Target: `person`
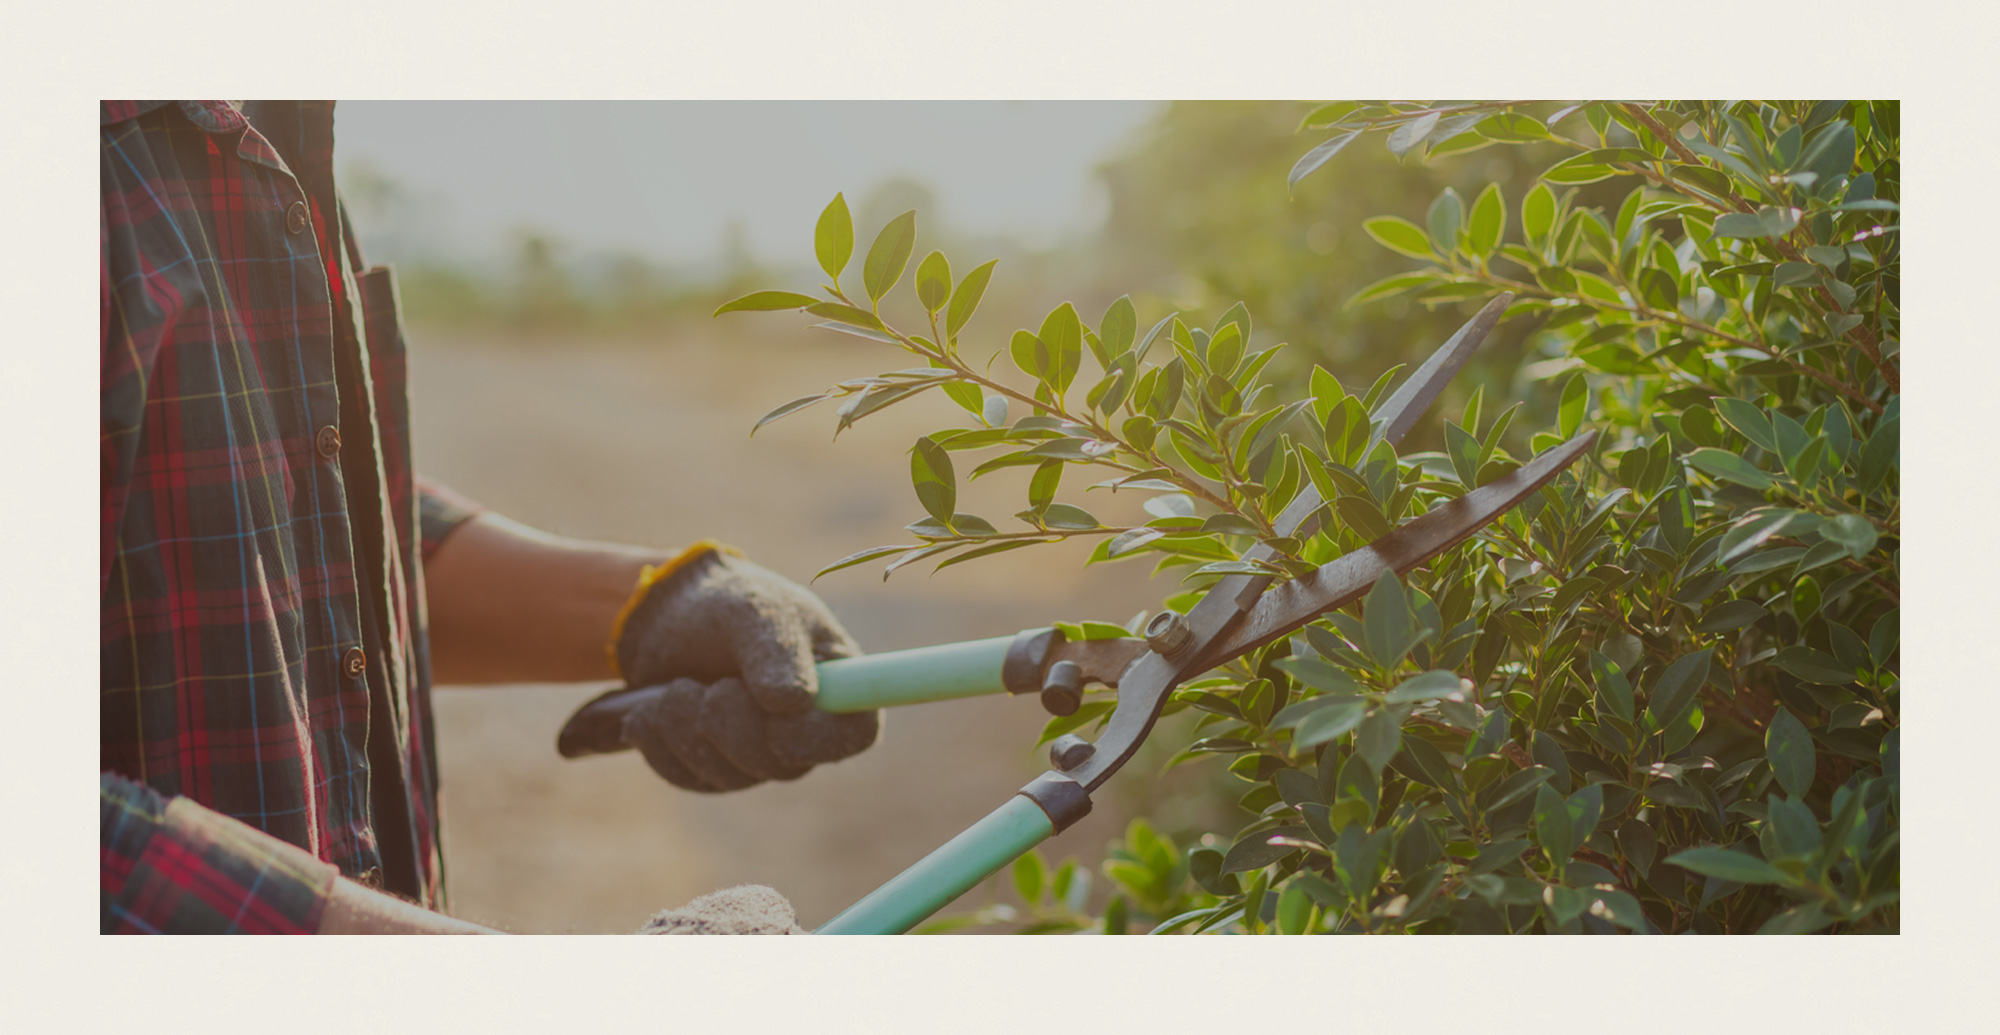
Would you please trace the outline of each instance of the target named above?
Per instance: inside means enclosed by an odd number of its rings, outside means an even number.
[[[878,736],[879,714],[833,715],[813,709],[814,663],[860,649],[812,593],[710,540],[667,551],[557,537],[511,522],[413,471],[404,341],[393,271],[365,263],[334,186],[332,102],[106,101],[101,104],[101,931],[113,932],[483,931],[447,915],[431,682],[618,680],[670,689],[626,721],[625,736],[662,778],[708,794],[791,778],[869,747]],[[763,889],[654,920],[648,931],[793,930],[789,905]]]

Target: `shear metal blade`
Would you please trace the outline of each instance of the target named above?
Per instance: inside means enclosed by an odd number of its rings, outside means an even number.
[[[1510,292],[1497,296],[1428,357],[1380,407],[1374,421],[1383,439],[1395,446],[1424,414],[1488,335],[1515,296]],[[1307,485],[1272,524],[1280,536],[1306,536],[1316,530],[1306,523],[1315,517],[1325,502],[1313,485]],[[1268,559],[1274,552],[1259,545],[1246,555],[1255,559]]]
[[[1406,573],[1474,534],[1548,483],[1589,450],[1597,434],[1590,430],[1542,453],[1517,470],[1434,509],[1361,548],[1263,594],[1239,623],[1206,649],[1188,671],[1206,670],[1290,634],[1321,615],[1362,598],[1384,572]]]

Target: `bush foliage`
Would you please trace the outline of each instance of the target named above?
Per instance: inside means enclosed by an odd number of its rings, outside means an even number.
[[[1279,385],[1262,376],[1283,345],[1258,349],[1244,305],[1204,327],[1119,300],[1092,323],[1066,302],[998,349],[1029,381],[1025,388],[960,351],[995,264],[960,274],[936,251],[915,265],[916,328],[895,327],[881,308],[912,260],[915,212],[890,219],[858,262],[845,200],[835,197],[814,236],[826,297],[761,290],[717,311],[802,309],[829,327],[906,350],[924,365],[848,380],[775,409],[764,422],[837,398],[839,427],[936,388],[969,415],[913,444],[914,541],[866,550],[832,564],[951,565],[1072,537],[1096,539],[1090,563],[1144,559],[1181,582],[1164,604],[1184,611],[1221,574],[1260,569],[1291,577],[1351,550],[1586,428],[1599,433],[1589,458],[1474,538],[1283,641],[1182,686],[1167,708],[1201,713],[1174,765],[1218,761],[1243,782],[1244,826],[1181,845],[1137,820],[1102,868],[1115,890],[1100,912],[1088,910],[1090,875],[1028,855],[1012,871],[1032,930],[1275,933],[1892,931],[1898,929],[1899,169],[1895,102],[1335,103],[1312,109],[1291,181],[1341,175],[1341,152],[1368,136],[1411,163],[1502,145],[1549,157],[1529,190],[1442,191],[1424,211],[1375,215],[1359,229],[1411,265],[1353,293],[1356,312],[1397,297],[1432,307],[1471,307],[1511,291],[1507,317],[1532,325],[1524,372],[1554,387],[1553,427],[1530,427],[1481,391],[1443,417],[1443,449],[1398,455],[1369,422],[1400,368],[1349,385],[1321,366]],[[1022,467],[1027,503],[1010,527],[956,508],[961,467],[967,479]],[[1071,469],[1111,491],[1147,493],[1143,525],[1109,525],[1056,493]],[[1277,537],[1272,520],[1307,485],[1330,501],[1321,530],[1306,539]],[[1044,740],[1103,720],[1115,702],[1095,694],[1075,715],[1050,721]],[[1131,635],[1120,627],[1086,622],[1072,636]],[[944,928],[1001,919],[991,912],[938,922]],[[1258,541],[1276,549],[1270,563],[1243,558]]]

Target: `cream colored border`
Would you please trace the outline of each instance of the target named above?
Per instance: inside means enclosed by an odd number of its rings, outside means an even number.
[[[0,514],[4,514],[4,839],[0,875],[5,912],[0,1027],[20,1032],[149,1030],[502,1031],[1470,1031],[1967,1030],[1990,1024],[1996,1008],[1990,919],[1999,912],[1990,788],[1994,734],[1993,449],[1993,178],[1996,170],[1991,7],[1972,3],[1451,3],[929,2],[542,3],[405,0],[298,5],[11,3],[0,48],[10,110],[0,171],[0,339]],[[1905,98],[1909,275],[1905,278],[1913,394],[1904,473],[1909,502],[1906,934],[1894,939],[1394,941],[1240,939],[735,941],[580,939],[251,943],[101,939],[91,932],[96,517],[93,202],[92,124],[96,98],[172,93],[394,97],[1214,97],[1686,95],[1884,96]]]

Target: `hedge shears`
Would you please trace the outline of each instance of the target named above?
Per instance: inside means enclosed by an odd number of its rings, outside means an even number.
[[[1091,795],[1131,760],[1150,733],[1172,693],[1183,682],[1284,637],[1364,596],[1384,573],[1402,575],[1468,538],[1541,488],[1588,451],[1596,435],[1588,430],[1486,483],[1303,575],[1276,585],[1273,573],[1233,573],[1220,578],[1186,614],[1163,610],[1146,624],[1143,637],[1069,641],[1058,628],[1031,629],[1012,635],[820,663],[817,708],[838,713],[991,694],[1035,694],[1054,715],[1074,714],[1089,683],[1117,689],[1116,705],[1096,742],[1068,733],[1051,743],[1050,766],[1004,804],[818,928],[820,934],[902,933],[1091,811]],[[1513,296],[1502,294],[1447,340],[1385,401],[1371,420],[1373,435],[1392,446],[1401,440],[1492,329]],[[561,755],[572,758],[626,749],[621,732],[624,714],[664,688],[617,689],[588,702],[567,722],[557,741]],[[1307,484],[1273,524],[1278,536],[1304,538],[1316,531],[1329,503]],[[1275,551],[1260,542],[1244,559],[1269,560]]]

